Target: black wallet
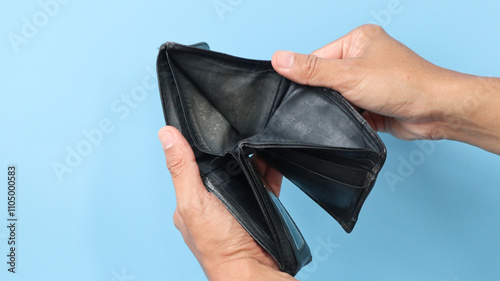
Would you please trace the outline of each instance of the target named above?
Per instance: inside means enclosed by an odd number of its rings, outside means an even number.
[[[211,51],[205,42],[189,46],[168,42],[160,47],[157,63],[157,70],[162,104],[166,123],[177,128],[185,136],[195,153],[201,176],[207,190],[219,198],[247,232],[276,260],[281,270],[293,275],[312,260],[310,250],[297,227],[275,194],[267,188],[252,164],[252,154],[258,155],[297,186],[341,224],[345,231],[351,232],[357,220],[361,207],[372,188],[386,157],[386,149],[379,137],[353,107],[337,92],[331,89],[307,86],[294,83],[275,72],[270,61],[249,60]]]

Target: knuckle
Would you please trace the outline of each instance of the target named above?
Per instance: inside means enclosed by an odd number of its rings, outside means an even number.
[[[302,72],[305,78],[308,82],[314,79],[318,74],[319,66],[318,68],[318,63],[319,59],[317,56],[313,55],[309,55],[306,59],[306,60],[302,67]]]
[[[343,78],[339,82],[337,90],[346,98],[351,102],[357,105],[363,104],[366,97],[366,89],[371,89],[370,80],[368,77],[372,70],[368,67],[361,67],[362,63],[359,64],[353,61],[348,63],[352,66],[347,65],[341,68]]]
[[[177,208],[174,212],[173,217],[173,221],[175,226],[179,231],[181,228],[181,224],[182,226],[183,221],[178,211],[178,209]]]
[[[171,155],[168,157],[167,166],[168,170],[169,170],[172,177],[173,178],[177,178],[181,176],[186,171],[188,164],[182,156],[178,155]]]
[[[177,213],[184,223],[189,223],[203,216],[212,209],[212,207],[214,204],[214,198],[216,197],[211,194],[205,197],[178,202],[177,209]]]
[[[363,34],[371,38],[374,38],[379,36],[383,34],[385,34],[385,30],[381,26],[374,24],[365,24],[359,28],[359,31]]]
[[[177,208],[176,209],[177,217],[174,212],[174,220],[176,216],[179,223],[184,223],[185,221],[189,221],[189,220],[192,216],[193,210],[192,206],[187,206],[183,204],[178,204]]]

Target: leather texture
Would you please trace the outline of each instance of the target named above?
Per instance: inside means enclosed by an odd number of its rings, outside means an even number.
[[[346,232],[351,232],[356,222],[361,208],[372,188],[386,157],[386,149],[379,137],[353,107],[337,92],[331,89],[307,86],[294,83],[281,76],[273,70],[270,61],[249,60],[211,51],[205,42],[190,46],[168,42],[160,47],[157,63],[157,70],[162,103],[166,123],[179,129],[193,148],[203,181],[207,189],[219,198],[231,213],[254,239],[277,261],[281,270],[294,275],[311,260],[310,250],[299,230],[277,197],[269,190],[253,166],[251,156],[257,154],[279,171],[339,222]]]

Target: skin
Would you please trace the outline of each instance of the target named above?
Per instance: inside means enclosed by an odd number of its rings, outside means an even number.
[[[427,61],[387,34],[381,27],[374,25],[364,25],[352,31],[345,36],[315,51],[310,56],[283,51],[276,52],[272,59],[273,68],[282,75],[298,83],[335,89],[354,105],[367,110],[362,114],[376,131],[387,132],[398,138],[406,140],[425,139],[449,139],[465,142],[500,155],[500,110],[500,79],[475,76],[461,73],[439,67]]]
[[[179,131],[172,127],[168,126],[160,129],[159,136],[165,152],[167,167],[170,171],[176,192],[177,207],[173,215],[174,224],[181,233],[185,242],[198,260],[209,280],[296,280],[288,274],[279,271],[276,263],[272,257],[260,247],[227,210],[220,200],[206,190],[202,182],[193,152],[188,143]],[[254,165],[261,174],[267,185],[273,190],[275,194],[279,194],[282,178],[281,174],[272,168],[268,167],[261,159],[255,157]]]
[[[273,66],[278,73],[298,83],[336,89],[354,106],[364,110],[362,115],[376,131],[385,132],[403,140],[428,139],[447,139],[465,142],[500,155],[500,79],[468,75],[439,67],[427,61],[387,34],[380,26],[365,25],[355,29],[343,37],[307,55],[283,51],[276,52],[272,59]],[[172,177],[176,192],[177,206],[174,216],[174,223],[181,233],[185,242],[198,260],[209,280],[297,280],[287,274],[279,271],[276,263],[237,222],[218,199],[206,190],[201,180],[192,150],[180,132],[168,125],[158,132],[165,153],[167,165]],[[253,163],[269,187],[279,195],[282,176],[256,156]]]

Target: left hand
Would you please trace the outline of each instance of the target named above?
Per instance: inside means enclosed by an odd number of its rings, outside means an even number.
[[[170,126],[165,126],[159,132],[159,137],[165,153],[167,166],[171,174],[176,193],[177,207],[174,213],[174,224],[181,233],[185,242],[198,260],[208,278],[214,280],[296,280],[289,275],[279,271],[277,263],[266,251],[262,249],[229,212],[220,200],[211,193],[207,191],[201,179],[193,151],[187,141],[178,130]],[[275,193],[279,194],[282,178],[281,174],[274,169],[269,167],[257,157],[254,161],[255,166]]]

